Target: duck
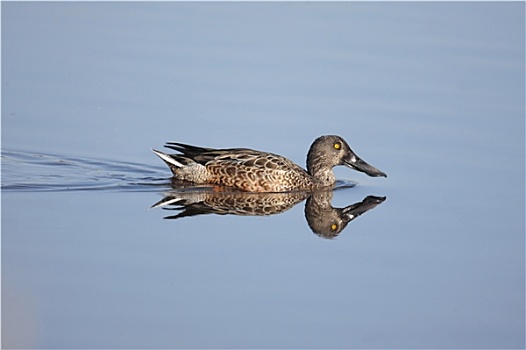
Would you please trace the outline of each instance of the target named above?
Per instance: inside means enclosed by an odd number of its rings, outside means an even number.
[[[167,164],[173,175],[173,179],[194,184],[207,184],[249,192],[274,192],[311,191],[335,186],[336,179],[332,169],[336,166],[343,165],[372,177],[388,177],[385,173],[369,164],[356,155],[345,140],[341,137],[336,135],[324,135],[317,138],[311,145],[307,155],[306,170],[287,158],[277,154],[245,148],[230,148],[220,149],[200,147],[176,142],[166,142],[165,147],[180,153],[176,154],[168,154],[155,149],[151,150]]]

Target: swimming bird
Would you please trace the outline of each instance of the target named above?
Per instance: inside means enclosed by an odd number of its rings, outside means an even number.
[[[307,171],[285,157],[276,154],[243,148],[218,149],[198,147],[176,142],[169,142],[164,146],[181,153],[179,154],[169,154],[153,149],[151,150],[169,166],[175,179],[198,184],[210,184],[229,187],[239,190],[253,192],[282,192],[304,190],[314,190],[334,186],[336,180],[332,168],[339,165],[344,165],[373,177],[388,177],[385,173],[365,162],[354,153],[344,139],[335,135],[325,135],[316,139],[312,144],[307,155]]]

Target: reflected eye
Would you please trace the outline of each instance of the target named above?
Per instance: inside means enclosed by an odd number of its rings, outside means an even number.
[[[330,227],[331,231],[336,231],[338,229],[338,225],[336,224],[332,224]]]
[[[339,150],[341,149],[341,143],[339,142],[337,142],[333,144],[334,149]]]

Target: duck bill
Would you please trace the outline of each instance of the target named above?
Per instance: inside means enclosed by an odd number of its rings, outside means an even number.
[[[344,162],[344,166],[345,165],[351,168],[364,173],[372,177],[387,177],[387,175],[383,172],[376,168],[370,165],[355,155],[353,155],[350,159]]]

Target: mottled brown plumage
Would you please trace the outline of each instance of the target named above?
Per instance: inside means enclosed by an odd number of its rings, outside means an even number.
[[[153,150],[160,158],[167,163],[176,179],[199,184],[213,184],[221,186],[226,186],[249,192],[283,192],[299,190],[312,190],[332,186],[336,183],[332,168],[338,165],[345,165],[372,176],[386,176],[386,174],[364,162],[355,154],[341,137],[332,135],[318,137],[310,147],[307,157],[307,171],[291,161],[284,157],[271,153],[242,148],[221,149],[205,148],[172,142],[167,143],[165,147],[175,150],[182,154],[167,154],[159,151]]]

